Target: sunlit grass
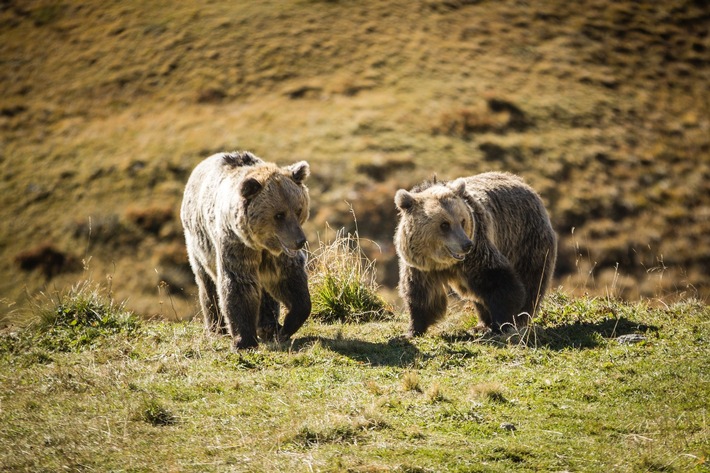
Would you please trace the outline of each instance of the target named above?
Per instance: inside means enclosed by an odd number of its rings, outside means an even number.
[[[359,323],[392,319],[392,310],[377,292],[376,271],[374,261],[369,260],[361,250],[358,234],[346,234],[344,229],[339,229],[330,241],[319,240],[317,247],[310,252],[309,269],[309,283],[313,308],[312,315],[316,320],[329,323],[336,322],[346,322]]]
[[[401,314],[391,320],[362,323],[310,320],[288,345],[264,344],[252,351],[232,352],[228,338],[207,336],[198,321],[175,323],[143,321],[137,329],[114,330],[114,320],[126,320],[106,288],[87,283],[49,299],[37,324],[0,333],[0,403],[0,469],[13,472],[73,469],[164,471],[166,465],[178,470],[223,471],[238,467],[252,471],[336,471],[341,470],[454,471],[486,464],[486,471],[616,471],[627,473],[640,471],[705,472],[710,445],[710,431],[706,423],[707,372],[706,341],[710,336],[710,309],[696,300],[659,307],[604,298],[576,298],[554,292],[544,304],[532,330],[537,333],[536,343],[459,336],[456,327],[411,341],[401,337],[407,326]],[[90,344],[71,346],[89,327],[98,329]],[[630,344],[619,337],[637,334]]]
[[[87,280],[76,284],[67,290],[53,293],[41,293],[34,298],[33,307],[29,315],[24,316],[26,327],[18,341],[20,346],[40,347],[53,351],[70,351],[91,348],[94,344],[104,341],[106,337],[121,333],[134,334],[139,328],[141,323],[139,318],[125,308],[125,302],[118,303],[112,298],[110,287],[99,285]]]

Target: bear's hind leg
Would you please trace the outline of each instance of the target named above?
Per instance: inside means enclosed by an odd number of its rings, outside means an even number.
[[[490,328],[492,325],[492,320],[491,315],[486,306],[479,302],[474,302],[476,309],[477,314],[479,318],[479,328]]]
[[[527,325],[538,310],[543,299],[550,285],[554,270],[556,259],[556,240],[554,234],[548,237],[549,241],[544,244],[552,248],[542,255],[530,261],[527,268],[517,269],[518,274],[529,274],[530,276],[527,281],[523,281],[526,288],[527,299],[522,309],[523,314],[516,318],[519,324]],[[541,250],[536,253],[542,253]]]
[[[262,290],[261,297],[261,302],[259,314],[259,323],[257,331],[259,338],[265,341],[268,340],[273,340],[280,328],[278,321],[280,309],[279,301],[277,301],[269,294],[266,291]]]
[[[196,281],[198,288],[199,299],[202,310],[205,326],[208,331],[215,333],[227,334],[228,332],[225,320],[220,316],[218,292],[214,281],[201,265],[197,263],[192,266],[195,270]]]
[[[526,294],[525,288],[511,267],[501,267],[487,269],[477,281],[470,281],[470,286],[474,288],[480,300],[477,307],[482,323],[487,325],[495,332],[500,332],[508,328],[521,328],[516,326],[518,313],[522,312]]]

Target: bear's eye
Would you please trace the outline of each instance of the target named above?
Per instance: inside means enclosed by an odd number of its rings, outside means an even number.
[[[450,223],[448,222],[442,222],[440,225],[441,230],[446,232],[450,230]]]
[[[285,214],[284,212],[280,212],[276,214],[275,213],[274,219],[278,221],[280,221],[284,219],[285,218]]]

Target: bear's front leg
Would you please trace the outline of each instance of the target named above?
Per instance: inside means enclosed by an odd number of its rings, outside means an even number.
[[[229,332],[233,340],[234,349],[252,348],[258,346],[257,327],[261,298],[260,288],[257,280],[248,276],[240,275],[231,271],[222,271],[219,275],[218,289],[220,293],[220,309],[227,321]]]
[[[262,341],[273,340],[280,328],[278,321],[280,309],[279,302],[274,299],[270,294],[262,289],[261,296],[261,301],[259,314],[258,335]]]
[[[295,257],[289,257],[285,255],[281,255],[279,263],[281,267],[280,279],[275,287],[271,288],[272,295],[283,304],[287,309],[283,324],[278,333],[278,342],[287,341],[303,324],[309,316],[311,311],[311,301],[305,267],[305,256],[300,254]]]
[[[447,297],[444,283],[432,273],[424,272],[405,265],[400,272],[399,292],[410,315],[410,325],[407,336],[411,338],[424,334],[429,326],[445,316],[447,308]]]

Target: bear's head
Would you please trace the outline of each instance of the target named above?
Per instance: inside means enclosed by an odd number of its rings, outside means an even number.
[[[293,257],[305,245],[306,239],[302,226],[308,218],[310,201],[307,187],[303,184],[310,172],[308,162],[301,161],[289,166],[281,167],[268,163],[250,168],[239,184],[239,195],[242,200],[242,210],[237,226],[237,231],[250,246],[256,249],[264,249],[277,256],[283,253]]]
[[[408,265],[424,271],[445,269],[463,261],[473,246],[472,239],[474,223],[471,211],[465,200],[466,196],[465,180],[461,179],[447,184],[435,184],[417,192],[400,189],[395,196],[395,203],[399,211],[400,218],[395,237],[396,252]]]

